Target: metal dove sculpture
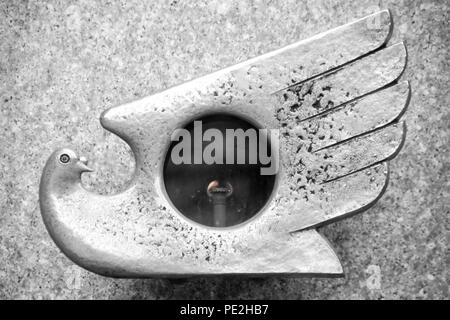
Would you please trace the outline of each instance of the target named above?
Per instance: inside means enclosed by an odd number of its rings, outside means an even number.
[[[50,157],[43,171],[40,186],[40,208],[45,225],[57,246],[73,261],[84,268],[103,275],[117,277],[185,277],[199,275],[282,275],[337,276],[344,274],[341,263],[329,243],[316,231],[318,227],[366,210],[378,200],[386,189],[388,178],[388,162],[399,152],[405,137],[405,125],[399,120],[409,102],[410,88],[408,82],[397,82],[406,65],[407,54],[403,43],[387,45],[392,29],[391,16],[387,10],[375,14],[239,64],[168,89],[137,101],[106,110],[100,117],[101,125],[129,144],[135,156],[136,168],[131,185],[121,193],[105,196],[88,191],[81,185],[81,174],[90,170],[85,159],[69,149],[56,150]],[[172,133],[192,120],[206,114],[229,114],[249,119],[263,128],[277,128],[279,132],[279,168],[270,197],[258,213],[246,221],[229,227],[216,227],[195,222],[180,213],[168,195],[163,177],[164,165]],[[237,197],[242,194],[237,185],[232,183],[233,190],[225,184],[224,192]],[[218,182],[209,180],[208,196],[216,197]],[[227,201],[224,197],[216,201],[219,207]],[[189,179],[179,179],[179,184],[189,184]]]

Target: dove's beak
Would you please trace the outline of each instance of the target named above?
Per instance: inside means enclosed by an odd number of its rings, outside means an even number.
[[[88,162],[86,158],[84,157],[80,157],[78,162],[77,163],[78,167],[80,168],[81,172],[91,172],[94,170],[89,167],[88,166]]]

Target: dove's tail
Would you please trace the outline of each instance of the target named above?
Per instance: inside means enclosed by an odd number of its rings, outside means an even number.
[[[241,275],[258,277],[263,276],[277,275],[297,277],[307,276],[324,277],[339,277],[343,276],[343,270],[340,262],[335,252],[326,239],[314,230],[308,230],[289,234],[285,234],[262,241],[261,238],[255,239],[254,243],[245,244],[247,250],[241,250],[241,252],[246,252],[246,256],[238,256],[234,257],[231,253],[226,262],[226,267],[219,270],[207,270],[206,274],[211,275],[215,273],[222,275]],[[198,268],[197,273],[203,273]]]

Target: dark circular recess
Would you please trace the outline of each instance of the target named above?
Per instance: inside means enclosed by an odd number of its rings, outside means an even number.
[[[61,163],[64,163],[65,164],[69,162],[70,160],[70,156],[66,154],[62,154],[59,159]]]
[[[174,164],[171,155],[173,148],[180,142],[176,141],[172,142],[166,155],[163,171],[163,178],[167,194],[174,206],[187,218],[203,225],[215,227],[229,227],[245,222],[257,214],[267,203],[274,189],[276,179],[276,175],[261,175],[260,168],[269,166],[270,164],[263,166],[257,156],[257,164],[249,164],[249,144],[246,138],[245,148],[246,158],[245,164],[236,164],[237,148],[237,143],[234,143],[234,153],[235,159],[234,164],[226,164],[226,156],[228,150],[224,139],[223,164],[205,164],[204,160],[201,164]],[[226,129],[254,129],[258,133],[258,128],[248,121],[234,115],[226,114],[213,114],[198,118],[187,124],[184,129],[190,132],[191,140],[191,156],[193,160],[194,148],[194,121],[202,121],[202,135],[207,129],[214,128],[220,130],[225,139],[226,135]],[[207,145],[211,143],[210,141],[202,141],[202,153]],[[266,152],[267,156],[271,154],[270,140]]]

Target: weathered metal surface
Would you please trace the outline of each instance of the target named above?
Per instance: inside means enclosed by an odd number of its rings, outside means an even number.
[[[136,171],[131,186],[119,195],[101,196],[85,190],[81,184],[81,173],[88,170],[85,163],[70,149],[57,150],[50,157],[44,169],[40,189],[41,212],[50,235],[65,254],[78,264],[100,274],[122,277],[184,276],[222,274],[268,274],[341,275],[343,271],[337,256],[326,240],[312,228],[364,210],[376,201],[385,190],[388,174],[387,161],[395,156],[401,146],[405,133],[404,124],[397,122],[409,100],[409,86],[404,82],[379,91],[399,78],[406,63],[406,53],[403,43],[383,48],[391,33],[391,20],[387,10],[376,14],[380,25],[376,26],[369,22],[373,15],[301,42],[131,103],[108,110],[100,118],[102,125],[126,141],[135,153]],[[172,131],[195,116],[216,111],[229,112],[253,119],[265,128],[281,128],[280,170],[277,187],[270,204],[253,219],[237,227],[222,229],[210,228],[193,223],[178,213],[168,201],[161,180],[162,166]],[[59,161],[62,154],[68,154],[71,160],[65,164]]]

